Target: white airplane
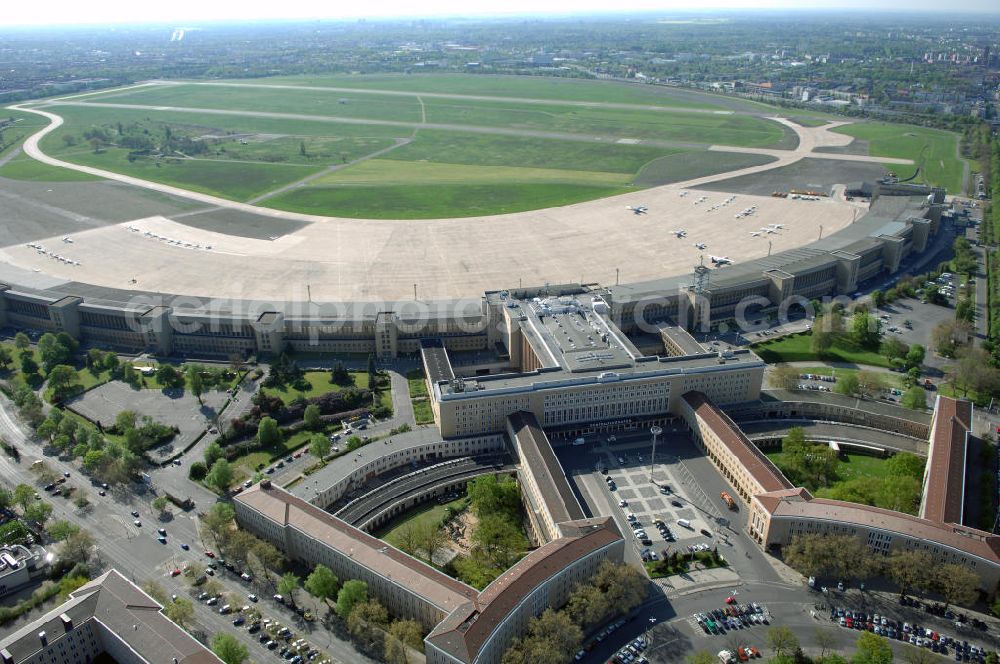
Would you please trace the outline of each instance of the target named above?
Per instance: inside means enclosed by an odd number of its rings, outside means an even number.
[[[681,191],[679,195],[680,197],[684,197],[688,195],[690,193],[687,191]]]
[[[675,229],[671,231],[678,238],[682,238],[686,236],[687,232],[685,229]]]
[[[728,257],[724,256],[711,256],[710,258],[712,263],[718,266],[728,265],[733,263],[732,259]]]
[[[759,232],[750,232],[750,235],[753,237],[758,237],[762,234]]]
[[[645,206],[640,205],[638,206],[632,206],[630,205],[625,208],[634,212],[633,213],[637,215],[646,213],[649,209]]]
[[[707,244],[701,242],[697,242],[693,244],[693,246],[700,250],[705,250],[703,249],[707,248]]]
[[[770,224],[769,226],[775,229],[782,229],[785,227],[781,224]]]
[[[65,243],[72,243],[74,242],[71,237],[67,236],[62,239],[62,241]]]
[[[773,234],[777,233],[777,229],[767,227],[763,227],[759,229],[759,230],[768,234]]]

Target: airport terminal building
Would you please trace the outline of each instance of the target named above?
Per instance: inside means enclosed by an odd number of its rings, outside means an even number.
[[[848,227],[809,245],[739,264],[695,269],[687,275],[625,285],[571,284],[511,289],[460,300],[332,303],[225,300],[115,289],[70,282],[43,288],[20,285],[15,277],[0,285],[0,326],[39,331],[66,332],[83,342],[133,352],[149,352],[166,356],[272,355],[284,350],[368,354],[384,359],[419,353],[423,343],[433,338],[449,351],[492,351],[502,343],[516,356],[523,349],[526,370],[536,360],[542,369],[550,364],[529,334],[531,325],[520,326],[523,342],[504,343],[513,331],[505,307],[511,302],[566,295],[588,300],[595,296],[608,307],[604,314],[626,335],[668,320],[690,329],[729,321],[747,311],[754,315],[772,313],[789,304],[829,295],[851,295],[860,284],[883,275],[890,279],[907,259],[931,248],[942,227],[944,190],[908,185],[876,185],[870,209]]]

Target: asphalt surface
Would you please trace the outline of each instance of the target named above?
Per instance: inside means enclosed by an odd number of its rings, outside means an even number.
[[[114,567],[139,585],[154,579],[169,594],[196,594],[182,576],[172,578],[169,572],[190,562],[208,563],[209,559],[202,554],[206,547],[199,538],[197,512],[207,509],[217,497],[192,482],[186,482],[182,495],[191,496],[196,502],[196,511],[182,512],[174,508],[172,518],[160,521],[151,506],[151,501],[164,490],[160,480],[179,470],[175,465],[151,470],[152,488],[135,486],[109,492],[102,498],[74,464],[42,454],[40,446],[32,440],[29,430],[17,421],[12,404],[0,394],[0,434],[20,449],[21,459],[19,463],[5,455],[0,455],[0,473],[12,484],[23,482],[42,490],[28,466],[36,459],[42,459],[57,473],[69,472],[72,476],[65,484],[87,489],[92,504],[83,510],[77,509],[71,500],[63,497],[45,497],[54,507],[51,519],[66,519],[90,531],[98,539],[97,556],[107,567]],[[278,662],[277,656],[268,653],[247,630],[232,627],[232,617],[221,616],[211,607],[195,602],[196,612],[193,629],[207,635],[227,630],[248,645],[253,662]],[[324,629],[313,629],[306,638],[328,654],[336,664],[373,661],[357,653],[352,645]],[[271,593],[265,580],[257,579],[251,588],[233,574],[220,570],[216,577],[228,593],[244,597],[250,591],[267,598]],[[281,608],[268,600],[267,615],[279,617],[283,623],[299,633],[306,624],[286,608]],[[159,544],[155,530],[161,527],[167,530],[167,544]],[[141,526],[134,526],[131,510],[139,510]],[[183,551],[181,543],[189,544],[190,551]]]

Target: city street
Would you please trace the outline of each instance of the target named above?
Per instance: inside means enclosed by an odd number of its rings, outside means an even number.
[[[186,597],[193,591],[185,576],[171,577],[169,572],[195,561],[205,564],[210,561],[202,554],[206,548],[199,538],[197,512],[206,510],[217,498],[205,489],[186,479],[187,469],[172,465],[150,471],[152,491],[140,484],[128,490],[112,490],[102,498],[75,465],[51,456],[43,456],[39,445],[30,438],[27,428],[17,421],[13,404],[0,394],[0,435],[19,448],[22,457],[19,463],[7,455],[0,455],[0,472],[12,486],[22,482],[37,488],[42,497],[53,505],[51,520],[65,519],[88,530],[98,542],[98,557],[108,567],[114,567],[140,586],[149,579],[158,582],[167,593]],[[276,656],[262,648],[254,636],[231,624],[232,616],[221,616],[212,607],[196,602],[195,623],[192,628],[207,635],[227,631],[237,636],[249,647],[251,660],[257,662],[280,661]],[[69,498],[46,496],[29,468],[34,459],[42,459],[56,473],[70,472],[67,484],[87,489],[91,505],[80,511]],[[327,653],[334,664],[348,664],[371,661],[358,653],[350,643],[339,639],[326,629],[316,627],[306,639]],[[181,496],[190,496],[196,501],[196,510],[187,513],[172,507],[173,518],[160,522],[149,504],[165,485],[178,490]],[[263,580],[254,580],[259,585],[252,590],[235,575],[220,568],[215,577],[227,591],[243,597],[251,590],[266,598]],[[289,610],[272,606],[266,611],[296,631],[302,631],[296,624],[305,622]],[[167,530],[167,544],[157,542],[156,528]],[[138,510],[141,527],[133,524],[132,510]],[[181,543],[189,544],[190,551],[181,550]],[[182,470],[185,478],[182,484],[179,478]]]

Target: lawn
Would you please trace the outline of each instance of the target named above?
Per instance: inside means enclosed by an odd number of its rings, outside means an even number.
[[[457,499],[444,504],[438,504],[434,503],[420,507],[417,511],[412,511],[393,521],[386,527],[374,535],[394,546],[399,546],[399,539],[398,535],[404,526],[412,523],[421,528],[431,524],[441,524],[450,509],[460,512],[468,507],[469,503],[468,497],[463,495]]]
[[[0,177],[17,180],[47,182],[76,182],[99,181],[101,178],[69,169],[47,165],[23,154],[19,154],[9,162],[0,167]]]
[[[778,158],[766,155],[710,151],[690,151],[658,158],[648,163],[642,168],[634,179],[634,185],[648,187],[663,185],[773,162]]]
[[[573,101],[611,102],[689,108],[722,109],[712,104],[709,96],[693,102],[689,96],[670,88],[628,84],[618,82],[531,76],[442,74],[379,74],[377,75],[281,76],[255,81],[261,84],[272,84],[353,88],[361,90],[390,90],[399,91],[528,98]],[[241,78],[226,82],[245,83]]]
[[[108,382],[111,378],[110,371],[104,371],[97,374],[93,373],[89,368],[83,368],[78,372],[80,379],[80,383],[83,387],[84,391],[88,390]]]
[[[478,165],[505,166],[634,174],[650,161],[666,155],[677,153],[684,150],[639,145],[601,144],[579,141],[426,130],[421,130],[413,141],[385,155],[382,159],[407,161]]]
[[[840,482],[861,477],[870,478],[875,481],[881,481],[888,477],[887,469],[885,463],[886,459],[879,458],[872,456],[857,454],[841,454],[836,467],[836,472]],[[781,469],[785,467],[785,453],[778,451],[766,451],[766,456],[770,459]]]
[[[428,396],[426,381],[425,376],[422,370],[415,370],[407,373],[406,376],[408,384],[409,394],[412,399]]]
[[[831,376],[835,376],[839,379],[850,375],[855,375],[864,369],[833,368],[826,366],[816,366],[814,367],[804,367],[799,370],[800,374],[813,374]],[[879,374],[884,379],[886,387],[904,388],[903,374],[880,372]]]
[[[346,387],[335,384],[330,381],[331,374],[327,371],[306,371],[303,378],[309,385],[309,389],[305,391],[299,391],[289,386],[272,387],[262,388],[267,392],[277,395],[286,405],[300,397],[307,399],[329,393],[342,391]],[[360,389],[366,389],[369,383],[367,372],[349,372],[354,379],[354,386]],[[383,394],[391,394],[386,389]]]
[[[494,185],[512,183],[578,184],[589,185],[627,185],[631,179],[629,174],[592,171],[521,167],[399,161],[386,159],[372,159],[348,168],[336,171],[313,180],[310,184],[317,187],[340,186],[374,186],[419,185],[430,186],[460,184],[465,185]]]
[[[945,187],[949,193],[962,193],[963,164],[957,155],[956,148],[959,137],[958,133],[909,125],[874,122],[863,122],[839,127],[833,130],[869,142],[870,155],[912,159],[916,165],[922,167],[922,171],[915,181]],[[900,177],[905,178],[913,174],[915,166],[886,165],[887,169],[895,171]]]
[[[433,412],[430,403],[425,399],[416,399],[412,401],[416,424],[432,424],[434,420]]]
[[[720,567],[728,567],[727,561],[720,556],[719,562],[715,560],[712,551],[701,551],[693,553],[682,553],[682,558],[677,566],[670,565],[667,559],[661,559],[645,562],[644,565],[647,573],[651,579],[663,578],[688,572],[692,564],[701,569],[710,569]]]
[[[414,185],[367,187],[312,187],[298,188],[265,201],[266,207],[300,213],[376,219],[430,219],[502,214],[567,205],[634,191],[631,187],[570,184],[508,183],[491,185],[443,184],[434,186]]]
[[[41,116],[3,108],[0,112],[0,122],[5,122],[13,117],[15,121],[11,124],[4,125],[0,131],[0,157],[4,156],[17,146],[21,144],[26,137],[41,129],[48,124],[48,120]]]
[[[783,146],[794,134],[777,123],[750,115],[692,112],[692,108],[715,108],[692,95],[663,88],[531,77],[433,76],[334,76],[255,80],[249,88],[181,83],[90,95],[85,101],[54,105],[67,122],[42,141],[47,152],[65,160],[243,202],[297,181],[328,166],[346,163],[392,145],[392,139],[412,139],[380,158],[339,171],[270,200],[268,207],[302,213],[380,219],[419,219],[492,215],[571,204],[632,191],[633,179],[650,186],[765,162],[761,156],[690,153],[691,145]],[[127,149],[112,147],[95,154],[83,138],[84,130],[101,126],[116,144],[135,126],[142,127],[155,142],[166,124],[178,135],[212,142],[207,152],[167,159],[131,155]],[[552,132],[578,135],[579,141],[504,135],[503,131]],[[644,138],[676,143],[656,146],[594,141],[593,137]],[[268,88],[269,83],[354,87],[354,91]],[[417,96],[420,91],[481,95],[478,99]],[[248,117],[235,114],[243,110],[290,114],[286,117]],[[141,104],[144,108],[104,108],[85,103]],[[416,130],[426,115],[426,122],[455,126]],[[499,133],[468,131],[462,127],[491,128]],[[619,106],[582,105],[568,102],[603,102]],[[54,177],[28,170],[21,177]],[[376,124],[344,124],[362,119]]]
[[[823,358],[818,357],[811,349],[811,333],[801,333],[752,345],[751,347],[766,363],[772,363],[825,360],[884,367],[890,367],[889,361],[877,352],[860,349],[843,340],[829,349]]]

